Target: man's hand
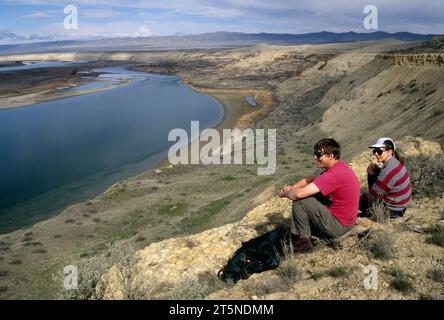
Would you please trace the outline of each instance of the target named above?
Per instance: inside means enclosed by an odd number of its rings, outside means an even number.
[[[320,192],[319,188],[313,183],[310,183],[304,187],[300,187],[290,186],[284,187],[281,192],[281,197],[286,197],[291,200],[297,200],[305,198]]]
[[[283,187],[280,193],[280,197],[285,197],[287,196],[287,192],[292,189],[292,186],[287,185],[286,187],[285,185],[284,189]]]

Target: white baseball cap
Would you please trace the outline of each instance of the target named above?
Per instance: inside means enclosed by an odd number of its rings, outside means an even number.
[[[369,148],[382,148],[396,150],[396,146],[394,142],[391,138],[386,137],[382,137],[377,140],[375,144],[369,146]]]

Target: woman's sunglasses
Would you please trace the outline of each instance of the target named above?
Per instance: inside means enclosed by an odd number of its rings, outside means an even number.
[[[377,154],[378,156],[382,155],[383,152],[387,150],[381,149],[373,149],[373,154],[375,155]]]

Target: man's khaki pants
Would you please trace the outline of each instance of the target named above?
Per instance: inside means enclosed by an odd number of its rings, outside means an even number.
[[[291,227],[291,233],[297,235],[304,237],[308,237],[312,235],[322,238],[335,238],[340,236],[351,230],[354,226],[343,226],[330,212],[317,198],[313,196],[296,201],[293,201]]]

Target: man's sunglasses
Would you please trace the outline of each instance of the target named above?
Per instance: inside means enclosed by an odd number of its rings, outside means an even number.
[[[387,150],[383,149],[373,149],[373,154],[376,155],[376,154],[380,156],[380,154],[381,156],[383,152]]]
[[[314,156],[319,159],[320,158],[324,155],[322,151],[323,150],[314,150]]]

